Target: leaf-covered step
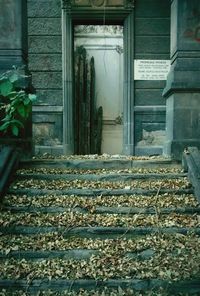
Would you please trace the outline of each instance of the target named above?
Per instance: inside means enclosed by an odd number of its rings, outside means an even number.
[[[71,296],[116,296],[122,295],[131,296],[139,296],[143,295],[154,296],[158,293],[157,295],[161,295],[165,296],[170,295],[186,295],[186,293],[197,295],[200,291],[200,279],[197,278],[170,283],[170,281],[155,279],[150,280],[146,279],[138,280],[140,279],[117,279],[101,281],[103,280],[90,280],[86,279],[82,280],[48,279],[46,279],[37,279],[30,282],[23,280],[0,280],[0,289],[7,289],[5,293],[3,291],[1,296],[8,296],[9,291],[19,290],[21,294],[11,294],[14,296],[21,296],[24,292],[23,296],[26,296],[39,293],[39,291],[41,296],[62,296],[66,295]]]
[[[24,280],[0,280],[0,289],[5,287],[7,291],[12,291],[17,289],[29,294],[23,294],[25,296],[40,293],[39,295],[44,296],[51,296],[55,295],[60,296],[66,295],[71,296],[115,296],[123,295],[130,296],[134,295],[137,296],[145,295],[151,296],[160,295],[166,296],[169,295],[186,295],[186,293],[197,296],[200,291],[200,279],[196,278],[188,280],[184,280],[176,282],[172,282],[165,280],[154,279],[150,280],[146,279],[138,280],[140,279],[126,279],[118,280],[120,279],[106,280],[105,281],[99,280],[90,280],[86,279],[82,280],[76,280],[54,279],[50,280],[48,279],[39,279],[31,281],[30,283]],[[3,291],[2,296],[6,296],[10,294],[3,294]],[[22,294],[11,294],[18,296]]]
[[[178,190],[179,189],[186,189],[191,188],[191,185],[186,178],[171,179],[167,179],[159,180],[142,180],[120,181],[116,182],[108,181],[100,181],[78,180],[79,179],[73,180],[64,180],[66,179],[50,180],[31,179],[25,180],[17,180],[11,184],[11,189],[19,189],[23,188],[34,189],[60,190],[73,189],[85,189],[83,190],[92,189],[106,189],[110,190],[123,189],[128,189],[128,190],[136,188],[145,189],[157,189],[157,190],[162,188]]]
[[[0,260],[4,260],[12,258],[20,260],[24,259],[27,260],[39,260],[52,259],[57,258],[65,260],[69,259],[80,260],[86,260],[90,258],[92,256],[99,254],[99,250],[81,249],[62,250],[58,251],[53,250],[47,251],[30,251],[32,250],[26,251],[21,251],[23,250],[17,251],[11,251],[8,247],[5,252],[6,253],[0,252]]]
[[[179,189],[157,188],[159,189],[142,189],[138,188],[130,189],[65,189],[61,190],[57,189],[47,189],[29,188],[31,189],[26,188],[14,189],[16,188],[12,188],[8,190],[8,194],[17,195],[27,195],[34,196],[39,195],[37,196],[44,195],[50,195],[54,194],[54,195],[85,196],[94,196],[92,197],[101,196],[111,196],[132,195],[147,195],[168,194],[176,194],[180,195],[187,194],[193,194],[193,190],[192,188],[188,189],[183,188]]]
[[[101,168],[103,169],[81,169],[59,168],[49,168],[41,167],[37,168],[37,167],[33,168],[19,169],[17,171],[17,175],[20,176],[32,174],[47,175],[51,174],[56,175],[84,175],[82,174],[91,175],[97,175],[112,174],[116,175],[127,174],[133,174],[131,175],[141,174],[145,175],[146,174],[175,174],[173,175],[179,174],[183,174],[183,170],[181,166],[177,167],[156,167],[148,168],[140,167],[124,169],[117,168],[111,169]]]
[[[176,179],[181,178],[179,179],[186,177],[186,173],[174,174],[169,173],[167,174],[157,174],[153,173],[149,174],[127,174],[121,173],[123,174],[101,174],[97,175],[93,174],[44,174],[17,174],[16,176],[18,180],[30,179],[35,180],[48,180],[46,181],[63,180],[72,181],[77,180],[98,181],[107,181],[118,182],[116,181],[125,182],[135,180],[145,180],[158,179],[156,180],[163,179]]]
[[[66,207],[71,209],[76,208],[86,209],[90,211],[95,211],[97,207],[118,207],[116,208],[125,207],[147,208],[152,207],[160,208],[177,207],[198,207],[198,202],[193,194],[176,194],[164,194],[144,195],[121,195],[117,196],[113,195],[109,196],[86,196],[64,195],[55,195],[51,194],[47,195],[5,195],[3,206],[14,206],[43,207]]]
[[[13,258],[19,260],[25,259],[26,260],[43,260],[47,259],[48,260],[52,259],[57,258],[65,260],[73,259],[74,260],[86,260],[90,258],[92,257],[90,256],[100,255],[100,250],[84,249],[62,250],[56,250],[58,251],[53,250],[49,251],[35,251],[30,250],[26,251],[21,250],[19,251],[11,251],[8,247],[4,252],[0,252],[0,259],[3,260],[9,259]],[[129,258],[133,258],[137,260],[147,260],[153,257],[156,253],[156,251],[152,249],[147,249],[140,252],[128,252],[123,255]]]
[[[200,271],[199,244],[194,245],[184,246],[186,249],[182,249],[182,245],[181,243],[173,248],[172,246],[166,247],[162,249],[156,249],[154,253],[145,260],[139,260],[134,257],[127,256],[125,250],[122,251],[114,246],[110,249],[107,248],[99,253],[93,255],[86,259],[68,258],[54,258],[45,258],[41,260],[25,260],[24,258],[18,259],[13,258],[9,259],[1,260],[0,265],[0,278],[10,279],[11,278],[32,280],[36,278],[42,278],[49,277],[54,278],[77,279],[113,279],[134,278],[142,279],[146,278],[151,279],[158,278],[164,280],[176,281],[193,277],[198,276]]]
[[[140,236],[158,234],[174,234],[178,233],[179,234],[186,235],[192,233],[197,234],[195,235],[200,235],[200,227],[154,227],[109,227],[79,227],[71,228],[51,226],[38,226],[36,227],[23,225],[25,226],[0,226],[0,232],[5,235],[9,234],[16,235],[29,235],[46,234],[50,234],[55,232],[60,234],[67,238],[72,237],[86,238],[97,239],[117,239],[121,238],[128,239],[132,238],[135,236]]]
[[[191,253],[193,248],[199,249],[200,237],[194,234],[184,235],[178,233],[164,234],[160,233],[154,234],[156,233],[126,239],[124,235],[116,239],[95,239],[75,237],[68,237],[64,234],[60,233],[52,232],[26,236],[22,235],[14,235],[6,234],[1,237],[0,245],[2,254],[6,255],[10,252],[16,252],[31,251],[35,252],[39,251],[72,250],[76,249],[99,250],[104,251],[108,250],[120,253],[137,253],[137,254],[149,249],[161,252],[165,252],[168,250],[179,252],[184,252]]]
[[[134,207],[136,208],[130,207],[105,207],[101,206],[103,207],[96,207],[94,210],[92,207],[92,213],[97,214],[125,214],[129,215],[140,214],[150,214],[155,215],[176,213],[179,214],[200,214],[200,207],[178,207],[180,208],[174,207],[165,208],[149,207],[144,208]],[[85,208],[75,207],[71,208],[59,207],[48,207],[20,206],[4,206],[3,211],[17,212],[40,213],[63,213],[68,212],[89,213],[89,209]]]
[[[196,214],[191,215],[187,214],[179,214],[175,213],[165,214],[157,213],[156,215],[146,214],[134,214],[130,215],[124,214],[107,214],[83,213],[71,212],[55,213],[44,213],[36,212],[32,213],[26,212],[15,213],[11,212],[2,212],[0,220],[0,226],[24,225],[31,226],[50,226],[65,227],[69,229],[76,227],[111,227],[139,227],[143,226],[149,227],[153,226],[166,227],[196,227],[200,226],[200,223]]]
[[[67,158],[57,159],[51,159],[49,160],[44,158],[40,159],[24,160],[20,165],[21,168],[56,168],[89,169],[116,169],[139,168],[155,168],[162,167],[160,168],[169,167],[180,167],[180,163],[173,161],[169,159],[163,158],[133,157],[125,157],[121,158],[119,157],[101,158],[97,159],[93,158],[94,159],[83,158],[78,159],[77,155],[72,159]]]

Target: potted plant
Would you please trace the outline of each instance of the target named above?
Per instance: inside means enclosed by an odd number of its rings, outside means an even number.
[[[36,95],[29,92],[28,84],[29,77],[21,73],[21,69],[13,68],[13,69],[4,73],[0,77],[0,143],[4,145],[11,145],[15,147],[20,148],[26,152],[26,153],[31,154],[32,138],[31,118],[32,104],[36,99]]]

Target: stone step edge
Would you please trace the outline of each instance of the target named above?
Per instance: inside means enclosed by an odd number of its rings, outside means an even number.
[[[88,259],[93,255],[99,255],[100,251],[93,249],[70,249],[68,250],[49,250],[45,251],[41,250],[28,250],[24,251],[24,250],[14,251],[10,251],[10,252],[5,254],[1,250],[0,253],[0,258],[1,260],[5,260],[13,258],[20,260],[22,259],[29,260],[40,260],[40,259],[44,260],[56,258],[67,260],[68,259],[80,260],[84,260]]]
[[[25,160],[20,162],[20,168],[42,167],[43,168],[47,167],[62,168],[93,169],[104,168],[118,168],[116,169],[125,168],[138,168],[145,167],[143,168],[152,167],[170,167],[168,166],[177,167],[181,168],[181,163],[179,162],[174,161],[170,159],[161,159],[139,160],[117,159],[78,159],[74,160],[60,159],[48,160],[42,159],[38,159],[40,160]]]
[[[40,260],[48,260],[58,258],[64,260],[72,259],[75,260],[85,260],[89,259],[93,256],[101,255],[101,251],[96,249],[80,249],[76,248],[76,249],[54,250],[23,250],[13,251],[5,250],[8,252],[4,252],[0,251],[0,258],[1,260],[5,260],[13,258],[17,260],[23,260],[21,259],[37,261]],[[150,248],[147,248],[142,250],[133,252],[130,251],[123,254],[124,257],[132,258],[133,259],[134,258],[141,261],[146,260],[154,256],[156,252],[156,251]]]
[[[20,235],[33,235],[49,233],[58,233],[65,237],[72,237],[70,236],[85,238],[111,238],[116,237],[120,238],[122,237],[127,238],[137,236],[141,236],[151,234],[173,234],[177,233],[185,235],[193,233],[193,234],[200,235],[200,227],[134,227],[136,228],[130,227],[131,228],[125,227],[77,227],[73,228],[59,227],[55,227],[51,226],[47,227],[29,226],[24,225],[22,226],[0,226],[0,233],[5,235],[9,234]]]
[[[73,174],[46,174],[28,173],[22,174],[16,173],[15,177],[20,180],[29,179],[50,180],[60,180],[64,179],[68,181],[69,180],[80,180],[101,181],[125,181],[142,179],[146,180],[153,179],[175,179],[187,177],[187,174],[183,173],[161,173],[163,174],[156,173],[136,174],[132,173],[128,173],[124,174],[125,173],[105,174]]]
[[[64,195],[85,196],[107,196],[132,195],[155,195],[168,193],[169,194],[193,194],[193,190],[192,188],[188,189],[159,189],[161,188],[155,189],[142,189],[138,188],[132,189],[65,189],[61,190],[39,189],[28,188],[24,189],[11,189],[13,188],[9,189],[7,193],[9,194],[18,195],[26,195],[30,196],[43,195]]]
[[[64,279],[51,279],[45,278],[43,279],[35,279],[29,282],[25,280],[21,279],[16,280],[12,279],[0,279],[0,289],[6,289],[9,291],[22,290],[28,293],[35,294],[41,291],[47,290],[56,291],[79,291],[80,289],[91,290],[104,289],[105,287],[109,289],[118,289],[119,287],[122,289],[131,289],[135,291],[149,291],[158,290],[161,288],[170,293],[174,293],[173,295],[179,294],[180,292],[184,293],[189,292],[195,293],[200,292],[200,278],[194,278],[173,282],[167,280],[157,279],[139,279],[135,278],[129,279],[113,279],[105,280],[83,279],[74,279],[70,280]]]
[[[142,214],[152,214],[152,215],[176,213],[179,214],[191,214],[191,215],[200,213],[200,207],[170,207],[166,208],[149,207],[142,208],[136,207],[115,207],[97,206],[93,211],[92,209],[92,214],[123,214],[127,215]],[[87,208],[79,207],[53,207],[45,206],[47,207],[25,206],[8,206],[4,204],[2,211],[20,212],[35,213],[52,213],[52,214],[56,213],[75,212],[75,213],[90,214],[91,212]]]

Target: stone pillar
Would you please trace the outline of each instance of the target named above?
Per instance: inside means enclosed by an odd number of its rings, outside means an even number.
[[[27,54],[27,15],[26,0],[0,0],[0,71],[3,72],[7,70],[12,68],[13,65],[18,67],[26,64]]]
[[[73,47],[73,35],[71,13],[71,5],[69,1],[63,5],[62,10],[62,42],[63,50],[62,48],[63,58],[62,62],[63,66],[63,154],[69,155],[74,153],[74,131],[73,114],[74,110],[73,105],[74,105],[73,98],[73,55],[72,51]]]
[[[166,142],[164,148],[164,154],[171,156],[176,159],[181,159],[183,150],[189,146],[196,146],[200,148],[200,0],[171,0],[171,68],[163,94],[166,99]]]
[[[134,62],[133,58],[134,54],[134,9],[128,16],[125,21],[124,26],[124,87],[123,110],[123,122],[124,120],[123,127],[123,153],[126,155],[134,155],[134,79],[133,74],[134,68],[133,64]]]

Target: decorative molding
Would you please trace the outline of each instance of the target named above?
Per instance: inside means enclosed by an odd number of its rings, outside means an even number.
[[[118,45],[116,47],[117,54],[118,52],[120,55],[123,54],[124,51],[122,46]]]
[[[61,0],[62,2],[62,9],[68,10],[69,11],[73,11],[77,9],[80,10],[78,9],[96,10],[108,8],[109,9],[115,9],[116,11],[124,9],[126,10],[130,10],[134,8],[134,0],[120,0],[120,5],[118,0],[116,4],[116,1],[114,0]]]
[[[127,9],[133,9],[134,7],[134,0],[125,0],[124,8],[125,7]]]
[[[84,35],[91,34],[95,34],[103,36],[114,36],[119,35],[123,36],[123,26],[117,25],[82,25],[78,25],[74,27],[74,30],[75,34],[79,34],[79,38],[81,34]]]
[[[73,0],[61,0],[62,2],[62,9],[69,10],[71,10],[73,5]]]

